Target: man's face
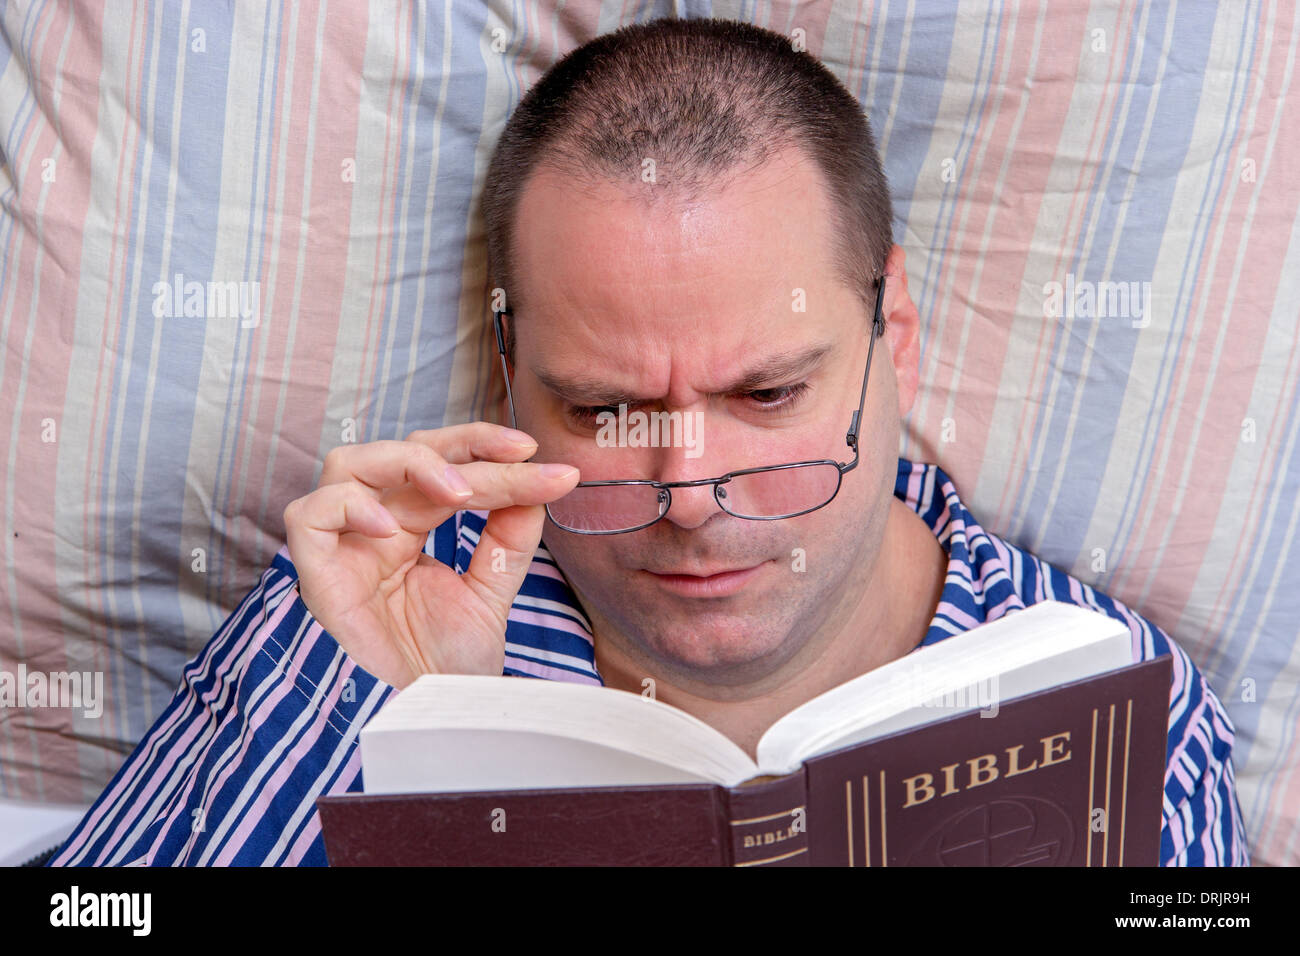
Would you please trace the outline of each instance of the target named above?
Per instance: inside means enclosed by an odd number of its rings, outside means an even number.
[[[690,205],[621,185],[573,181],[550,169],[538,170],[520,201],[515,254],[524,310],[517,312],[513,393],[519,425],[540,443],[535,460],[574,464],[584,480],[647,478],[671,482],[717,477],[730,471],[813,459],[852,460],[845,438],[858,399],[867,358],[870,318],[859,299],[835,276],[831,209],[812,164],[793,148]],[[787,664],[863,588],[878,552],[892,496],[899,432],[897,385],[886,339],[875,350],[860,436],[861,458],[830,505],[800,517],[771,521],[742,520],[720,509],[711,486],[673,489],[669,514],[650,528],[620,535],[576,535],[547,523],[543,539],[593,620],[598,641],[612,641],[659,673],[707,686],[745,685],[761,679]],[[621,400],[630,412],[678,411],[698,421],[697,447],[607,447],[598,442],[598,412],[616,412]],[[755,569],[712,593],[670,575],[705,575],[731,569]]]

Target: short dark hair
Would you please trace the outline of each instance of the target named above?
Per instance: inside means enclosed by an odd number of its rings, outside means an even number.
[[[759,165],[776,151],[792,145],[803,149],[821,174],[835,218],[838,237],[836,266],[843,281],[858,294],[869,318],[874,312],[875,288],[892,244],[892,204],[874,138],[860,104],[824,65],[780,34],[743,22],[702,18],[663,18],[598,36],[562,57],[523,97],[498,140],[486,176],[483,197],[490,286],[503,289],[512,312],[519,304],[512,239],[519,200],[533,172],[544,164],[582,181],[602,180],[640,185],[643,157],[656,157],[656,179],[668,193],[693,197],[714,189],[732,172]]]

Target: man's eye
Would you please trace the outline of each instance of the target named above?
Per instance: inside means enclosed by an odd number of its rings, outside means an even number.
[[[603,406],[569,406],[568,415],[578,423],[594,425],[598,423],[598,418],[603,412],[614,416],[618,415],[618,406],[601,405]]]
[[[767,410],[787,409],[797,403],[810,387],[807,382],[789,386],[751,391],[747,393],[749,398]]]

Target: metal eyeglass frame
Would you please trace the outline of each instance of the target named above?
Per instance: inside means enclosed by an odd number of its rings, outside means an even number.
[[[827,459],[807,461],[733,471],[716,478],[677,482],[662,482],[645,479],[580,481],[576,487],[647,485],[659,490],[660,514],[654,519],[631,528],[612,530],[584,530],[571,528],[557,521],[551,513],[550,504],[546,505],[548,518],[558,527],[570,533],[589,535],[623,534],[641,530],[654,524],[666,516],[671,506],[671,488],[713,485],[715,499],[723,512],[747,520],[781,520],[809,513],[830,504],[838,494],[844,474],[856,467],[859,459],[858,436],[875,342],[884,330],[882,307],[886,275],[877,280],[878,290],[875,306],[866,367],[863,378],[858,409],[853,413],[845,441],[854,453],[852,461],[842,463]],[[758,516],[736,514],[727,507],[721,487],[737,476],[819,465],[833,465],[839,473],[835,490],[825,502],[812,508],[784,515]],[[501,315],[514,315],[509,309],[493,312],[493,324],[505,382],[512,427],[517,427],[501,321]]]

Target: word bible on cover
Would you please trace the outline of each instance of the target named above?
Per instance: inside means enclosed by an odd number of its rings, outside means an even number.
[[[1046,601],[934,644],[846,682],[791,711],[766,730],[754,758],[704,722],[659,700],[609,688],[518,677],[425,675],[394,696],[360,733],[364,792],[318,799],[328,861],[333,865],[549,865],[1153,866],[1158,864],[1171,668],[1169,656],[1135,664],[1128,626],[1092,610]]]

